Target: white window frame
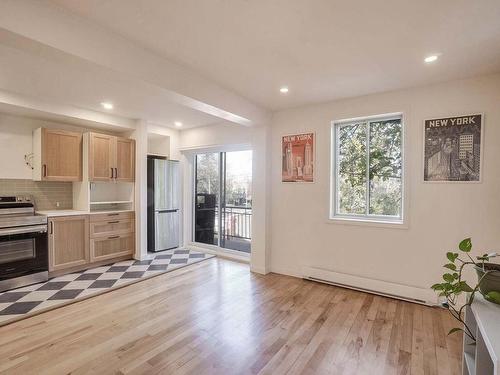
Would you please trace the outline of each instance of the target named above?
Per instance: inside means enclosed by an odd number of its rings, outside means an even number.
[[[369,224],[400,228],[407,228],[406,211],[407,213],[406,176],[406,132],[405,119],[402,112],[391,113],[338,120],[331,122],[331,155],[330,160],[331,164],[330,173],[330,199],[329,220],[330,222],[346,224]],[[401,150],[402,164],[401,179],[402,193],[401,212],[399,216],[374,215],[364,214],[342,214],[338,212],[339,203],[338,170],[339,159],[338,134],[338,129],[343,126],[347,126],[357,122],[368,122],[394,120],[399,118],[401,122]],[[367,210],[369,206],[369,196],[366,196]],[[367,149],[367,153],[370,152],[368,143]],[[369,188],[365,194],[369,195]],[[367,168],[367,175],[369,172],[369,168]],[[366,131],[369,132],[369,126]],[[369,142],[369,133],[367,139]],[[369,157],[366,162],[369,163]]]

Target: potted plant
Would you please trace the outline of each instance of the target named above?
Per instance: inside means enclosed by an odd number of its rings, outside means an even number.
[[[478,280],[482,280],[479,286],[480,292],[484,295],[486,299],[492,302],[500,304],[500,264],[490,263],[485,262],[498,254],[494,253],[488,255],[485,257],[477,257],[481,261],[480,265],[475,265],[474,268],[476,271],[478,278]]]
[[[455,332],[462,331],[475,343],[475,336],[473,331],[469,328],[464,320],[464,313],[466,306],[470,306],[474,300],[475,295],[478,291],[483,295],[485,299],[491,302],[500,304],[500,265],[488,262],[490,259],[496,257],[497,253],[484,254],[476,257],[475,261],[470,254],[472,247],[472,243],[470,238],[466,238],[460,242],[458,247],[461,253],[453,252],[447,252],[446,257],[448,262],[443,266],[446,270],[442,277],[444,282],[434,284],[431,288],[439,293],[439,297],[446,299],[440,304],[448,310],[453,317],[463,324],[463,328],[459,327],[451,329],[448,334],[451,334]],[[478,280],[473,288],[467,281],[463,279],[463,273],[467,266],[474,267],[478,276]],[[465,301],[461,296],[466,292]]]

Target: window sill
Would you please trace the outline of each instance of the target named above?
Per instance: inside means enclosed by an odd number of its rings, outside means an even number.
[[[335,217],[333,218],[329,218],[327,222],[329,224],[351,225],[358,226],[373,227],[377,227],[391,229],[408,229],[408,224],[405,222],[396,220],[390,221],[371,219],[358,218],[360,219],[353,218]]]

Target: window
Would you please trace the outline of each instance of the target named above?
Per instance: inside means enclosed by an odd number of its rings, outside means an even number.
[[[332,197],[331,218],[393,222],[402,223],[403,219],[403,131],[402,116],[399,114],[336,122],[332,126],[332,144],[333,148],[332,177]]]

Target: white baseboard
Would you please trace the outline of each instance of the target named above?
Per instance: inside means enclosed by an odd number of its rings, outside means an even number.
[[[269,271],[263,268],[251,266],[250,268],[252,272],[260,274],[265,275],[269,273]]]
[[[242,255],[238,254],[234,251],[227,250],[216,246],[206,245],[208,246],[200,246],[194,243],[188,243],[185,247],[192,250],[199,251],[215,255],[219,257],[246,263],[250,263],[250,258],[248,254]]]
[[[295,269],[278,267],[275,266],[271,266],[271,272],[283,275],[295,277],[299,278],[303,278],[303,274],[301,272],[297,272]]]
[[[362,277],[328,270],[315,267],[302,267],[303,278],[315,281],[323,282],[348,288],[376,294],[383,295],[389,297],[433,306],[437,304],[437,298],[435,292],[428,288],[422,288]]]

